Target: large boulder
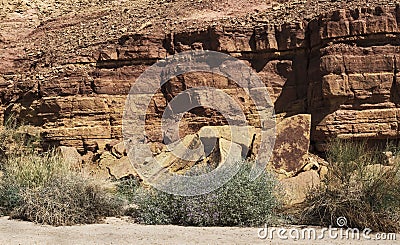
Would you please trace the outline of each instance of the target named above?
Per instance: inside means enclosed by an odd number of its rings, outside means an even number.
[[[130,162],[129,158],[126,156],[118,159],[114,155],[107,151],[105,152],[101,154],[97,162],[93,164],[86,166],[86,171],[90,171],[90,174],[97,178],[104,179],[119,179],[130,176],[138,176],[135,170]]]
[[[212,152],[198,165],[206,165],[212,168],[215,168],[223,164],[228,163],[234,163],[243,159],[242,153],[242,146],[238,144],[231,141],[229,141],[223,138],[218,138]]]
[[[228,161],[238,161],[242,159],[242,155],[241,154],[242,150],[242,146],[238,144],[231,141],[225,140],[224,138],[220,138],[218,141],[218,148],[216,148],[219,154],[219,160],[218,164],[223,164]]]
[[[289,177],[298,173],[308,162],[308,152],[310,144],[311,114],[300,114],[290,117],[284,118],[279,122],[277,124],[276,139],[272,157],[270,163],[277,172],[284,174]]]
[[[116,144],[111,148],[111,152],[115,157],[119,158],[123,158],[122,157],[127,155],[127,153],[124,142],[120,142]]]
[[[190,168],[197,162],[205,158],[204,148],[198,136],[196,135],[187,135],[182,139],[167,146],[167,151],[163,152],[156,156],[156,160],[160,163],[162,167],[167,168],[174,172]]]
[[[254,139],[256,132],[255,127],[251,126],[231,126],[227,125],[223,126],[207,126],[203,127],[199,130],[198,134],[205,147],[206,152],[208,148],[212,147],[207,147],[208,143],[211,145],[215,145],[216,139],[223,139],[232,142],[241,146],[242,150],[242,157],[247,157],[248,152],[250,148],[251,150]]]
[[[168,151],[163,152],[155,157],[158,162],[161,163],[161,167],[166,168],[173,172],[186,171],[195,165],[208,165],[214,168],[227,161],[238,161],[242,159],[242,149],[241,145],[217,136],[216,135],[215,141],[211,142],[206,140],[211,138],[202,138],[197,135],[187,135],[180,141],[171,145],[167,146]],[[209,148],[209,152],[205,151]]]

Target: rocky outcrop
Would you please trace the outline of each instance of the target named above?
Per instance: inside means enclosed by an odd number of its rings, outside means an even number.
[[[253,19],[247,18],[243,25],[218,22],[201,25],[197,28],[157,29],[154,25],[141,23],[135,30],[113,29],[109,39],[103,32],[95,35],[106,13],[101,12],[91,15],[63,16],[40,23],[36,13],[31,10],[7,16],[10,21],[2,24],[0,47],[0,75],[1,117],[13,115],[25,123],[41,128],[46,145],[60,145],[76,147],[81,154],[101,150],[114,139],[121,139],[121,125],[125,99],[131,85],[145,69],[157,61],[175,53],[195,49],[206,49],[224,52],[241,59],[256,71],[268,88],[277,113],[286,113],[287,117],[299,114],[311,114],[311,147],[315,150],[323,150],[323,143],[328,137],[363,138],[382,140],[399,138],[398,116],[400,97],[398,86],[399,79],[400,55],[400,5],[386,7],[375,5],[336,9],[289,23],[266,22],[262,14],[255,14]],[[148,109],[147,131],[150,142],[159,142],[163,139],[159,133],[161,117],[168,102],[183,90],[197,86],[205,85],[220,88],[239,102],[251,126],[259,127],[249,99],[244,91],[229,79],[208,74],[186,74],[171,80],[158,91]],[[181,123],[182,135],[194,134],[204,126],[222,125],[226,123],[217,111],[207,108],[198,108],[187,113]],[[25,27],[19,34],[12,27],[18,24]]]
[[[197,134],[188,134],[180,140],[167,145],[159,144],[155,147],[154,143],[149,143],[148,146],[155,160],[137,164],[141,166],[152,164],[152,172],[154,177],[167,171],[183,174],[187,173],[194,167],[199,170],[211,170],[229,163],[241,162],[243,159],[256,160],[257,152],[265,150],[260,148],[260,144],[255,127],[249,126],[207,126],[200,129]],[[273,149],[267,168],[275,172],[279,179],[290,178],[311,170],[317,171],[322,176],[327,173],[323,168],[327,165],[324,160],[308,152],[310,139],[310,128],[311,120],[310,115],[298,115],[282,119],[277,126],[277,141]],[[130,163],[126,153],[124,142],[115,142],[106,146],[106,151],[99,151],[95,156],[90,152],[85,155],[85,159],[92,158],[83,165],[84,170],[100,178],[113,178],[120,179],[130,175],[139,176],[144,173],[137,173]],[[73,147],[62,147],[61,148],[64,157],[70,157],[69,150],[74,149],[74,154],[80,156]]]

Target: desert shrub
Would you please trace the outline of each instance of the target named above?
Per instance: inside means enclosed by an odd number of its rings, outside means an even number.
[[[137,177],[132,176],[118,181],[117,181],[116,185],[117,191],[118,192],[116,192],[119,197],[128,201],[128,202],[132,202],[135,195],[135,193],[138,188],[140,184],[140,183]]]
[[[112,194],[105,191],[100,184],[82,177],[72,175],[70,176],[62,176],[48,184],[37,188],[27,188],[22,190],[20,194],[20,200],[19,204],[11,213],[11,217],[35,222],[43,224],[48,224],[57,226],[62,225],[68,225],[92,223],[98,222],[102,217],[113,216],[120,214],[121,209],[121,205],[119,200],[115,198]]]
[[[5,162],[4,171],[3,169],[5,179],[13,182],[14,185],[23,187],[32,188],[44,186],[59,176],[67,175],[72,172],[69,167],[57,153],[53,150],[43,153],[37,153],[33,151],[25,151],[24,153],[16,155],[10,155]]]
[[[376,231],[399,231],[400,223],[400,173],[398,163],[393,166],[384,166],[379,163],[383,163],[378,150],[367,146],[366,142],[355,142],[347,140],[333,140],[329,145],[327,153],[327,158],[329,163],[327,175],[318,189],[311,191],[305,203],[306,207],[302,215],[302,221],[326,226],[331,225],[336,225],[336,219],[342,216],[347,218],[349,227],[360,228],[365,228],[367,227]]]
[[[56,153],[52,151],[45,153],[38,153],[33,150],[24,149],[24,150],[14,154],[12,153],[7,155],[7,158],[3,158],[2,170],[3,174],[0,180],[0,210],[3,215],[7,215],[20,204],[21,198],[21,191],[34,188],[42,187],[47,185],[59,177],[69,173],[68,167]]]
[[[15,186],[12,182],[1,179],[0,182],[0,215],[6,215],[10,214],[13,209],[19,205],[20,201],[20,194],[19,196],[20,187],[16,185]]]
[[[91,223],[99,221],[103,216],[119,214],[122,206],[120,199],[116,197],[102,186],[105,183],[96,182],[80,173],[73,171],[71,167],[59,156],[55,150],[51,150],[44,152],[38,150],[31,139],[13,142],[21,132],[21,128],[7,128],[0,132],[0,138],[2,137],[12,144],[19,145],[16,152],[16,146],[12,148],[4,144],[0,143],[2,152],[4,153],[0,159],[2,174],[0,178],[0,215],[10,215],[14,218],[18,218],[45,224],[56,225],[68,225],[82,223]]]
[[[228,183],[216,190],[207,194],[196,196],[187,197],[172,195],[150,188],[140,187],[136,193],[135,203],[138,207],[135,218],[141,223],[150,224],[171,224],[201,226],[256,226],[271,222],[274,216],[274,212],[280,205],[280,201],[277,194],[279,187],[278,182],[272,174],[265,172],[254,181],[249,180],[251,164],[244,162],[239,171]]]
[[[181,197],[172,195],[155,189],[154,188],[144,187],[141,186],[136,192],[134,198],[133,196],[134,202],[138,207],[136,212],[132,213],[136,215],[132,218],[134,218],[140,223],[151,225],[158,224],[179,224],[178,220],[180,215],[177,205],[181,205]]]

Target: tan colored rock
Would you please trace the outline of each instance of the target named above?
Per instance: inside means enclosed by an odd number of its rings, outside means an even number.
[[[204,19],[192,21],[176,21],[184,15],[190,17],[193,12],[210,10],[203,3],[189,4],[177,0],[165,9],[157,9],[166,15],[151,16],[139,12],[144,9],[150,11],[155,7],[146,2],[140,2],[139,6],[131,6],[127,3],[109,3],[113,11],[97,13],[99,6],[79,5],[60,3],[37,7],[27,5],[17,13],[6,13],[0,19],[0,119],[12,114],[22,122],[42,129],[45,144],[71,146],[83,153],[103,148],[104,142],[122,137],[121,125],[125,99],[132,84],[149,66],[170,55],[187,50],[212,50],[224,52],[240,59],[255,70],[267,87],[277,113],[287,113],[291,115],[312,113],[312,140],[319,147],[330,137],[369,139],[398,139],[397,107],[400,102],[399,89],[400,49],[397,44],[399,32],[400,7],[392,2],[372,0],[367,7],[363,1],[348,1],[344,10],[338,1],[321,4],[316,1],[274,4],[263,11],[252,14],[246,11],[254,11],[254,7],[231,10],[234,18],[225,19],[218,16],[212,19],[212,24]],[[245,92],[225,77],[211,74],[191,73],[172,79],[155,94],[148,108],[146,133],[150,142],[162,142],[164,136],[159,132],[162,114],[169,100],[186,89],[201,86],[211,86],[223,90],[238,102],[251,126],[259,128],[257,114]],[[226,125],[224,118],[214,110],[207,108],[197,108],[185,115],[180,131],[182,135],[195,134],[202,126]],[[216,105],[221,99],[201,96],[194,99],[200,102],[212,100]],[[73,19],[63,14],[71,11],[78,13]],[[245,76],[241,70],[227,69],[226,74],[236,72]],[[147,86],[143,85],[139,90],[146,91]],[[123,16],[116,20],[113,15]],[[138,21],[131,21],[133,15]],[[233,116],[239,115],[234,111]]]
[[[303,167],[301,171],[307,171],[314,170],[320,172],[322,168],[328,166],[329,164],[326,160],[314,154],[310,153],[308,153],[308,160],[307,164]]]
[[[309,171],[303,172],[298,175],[294,177],[288,178],[281,180],[282,186],[286,194],[286,204],[290,206],[296,204],[301,203],[306,199],[307,193],[313,189],[318,187],[321,183],[319,175],[316,171]]]
[[[119,159],[119,158],[123,158],[122,157],[127,155],[127,154],[124,142],[120,142],[116,144],[111,148],[111,153],[116,157]]]
[[[393,156],[393,152],[389,151],[387,151],[383,152],[383,153],[386,159],[386,164],[390,166],[397,166],[400,162],[400,156],[398,154],[394,155]]]
[[[97,165],[97,170],[94,170],[94,175],[98,177],[108,178],[115,179],[120,179],[124,177],[131,176],[129,175],[137,176],[137,174],[135,170],[131,164],[129,159],[127,156],[121,157],[123,158],[118,159],[110,153],[106,151],[100,157],[99,161]]]
[[[319,171],[319,175],[321,180],[325,178],[325,177],[328,173],[329,170],[327,166],[321,166],[320,170]]]
[[[212,139],[223,139],[226,141],[232,141],[232,142],[240,145],[242,149],[241,153],[242,157],[246,157],[248,151],[252,146],[253,141],[256,133],[256,129],[251,126],[231,126],[228,125],[224,126],[206,126],[201,128],[198,133],[200,138],[204,143],[208,139],[212,143],[216,144],[216,140],[213,141]]]
[[[65,163],[74,168],[80,169],[82,166],[83,161],[82,157],[74,147],[61,146],[57,148],[57,150],[61,157],[65,162]]]
[[[316,127],[314,137],[315,140],[323,140],[328,136],[335,135],[340,138],[354,138],[363,139],[368,138],[381,139],[396,138],[398,135],[398,122],[397,117],[400,111],[399,109],[395,108],[391,109],[380,109],[358,110],[338,110],[326,116]]]
[[[163,168],[167,168],[174,172],[186,169],[186,170],[191,167],[197,162],[205,158],[204,148],[198,136],[196,135],[187,135],[181,140],[173,143],[167,146],[167,151],[156,156],[156,160],[160,163]]]
[[[83,161],[84,167],[87,167],[89,165],[94,164],[95,160],[96,160],[96,156],[93,152],[89,151],[84,155],[83,154],[82,159]]]
[[[308,163],[304,166],[303,165],[302,171],[318,170],[322,167],[318,164],[320,163],[314,162],[310,162]]]
[[[159,142],[154,142],[149,144],[151,145],[149,146],[150,150],[153,154],[153,155],[157,155],[163,152],[167,151],[166,146],[163,144]]]
[[[155,156],[158,163],[156,168],[160,167],[168,170],[174,172],[185,172],[195,165],[208,165],[213,168],[217,167],[226,162],[230,162],[228,163],[239,161],[243,159],[242,152],[242,146],[229,140],[227,140],[217,135],[216,134],[215,141],[209,142],[206,141],[207,138],[202,138],[197,135],[187,135],[179,142],[175,144],[166,146],[169,150]],[[214,127],[208,127],[207,130],[202,131],[202,135],[205,136],[211,137],[210,130]],[[152,172],[158,173],[162,170],[160,169]],[[206,153],[207,147],[210,152]],[[208,143],[213,145],[203,145]],[[217,126],[215,130],[219,129]],[[218,132],[217,130],[212,132]]]
[[[231,141],[225,140],[224,138],[220,138],[218,141],[218,145],[216,149],[214,150],[218,151],[218,154],[219,158],[218,159],[217,166],[226,162],[230,163],[239,161],[243,158],[241,153],[242,149],[241,145],[235,143]]]

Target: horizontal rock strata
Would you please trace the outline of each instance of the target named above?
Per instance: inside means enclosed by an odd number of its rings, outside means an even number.
[[[30,10],[8,16],[7,21],[1,23],[0,44],[0,81],[1,117],[15,116],[22,122],[42,128],[42,135],[47,145],[75,146],[81,153],[102,149],[114,139],[120,139],[122,118],[126,96],[131,86],[143,71],[157,61],[179,52],[199,49],[220,51],[241,59],[256,71],[268,88],[276,113],[284,113],[288,116],[300,114],[311,114],[311,143],[317,147],[331,136],[375,139],[380,140],[399,138],[398,118],[400,97],[399,91],[400,43],[400,5],[345,8],[323,13],[315,17],[286,23],[263,22],[259,19],[235,26],[219,23],[194,30],[157,31],[147,32],[146,28],[156,28],[149,24],[134,32],[121,30],[110,39],[99,40],[84,35],[89,28],[93,33],[96,23],[101,26],[103,13],[61,17],[45,22],[38,22],[37,12]],[[250,124],[257,127],[257,119],[247,94],[233,82],[223,77],[208,74],[194,73],[173,78],[155,94],[148,109],[147,132],[150,141],[157,142],[163,140],[159,130],[162,113],[171,99],[185,89],[202,85],[220,88],[240,103]],[[223,117],[217,111],[207,108],[198,108],[187,113],[181,123],[182,135],[195,134],[202,126],[225,125]],[[19,32],[15,30],[14,26],[20,26]]]

